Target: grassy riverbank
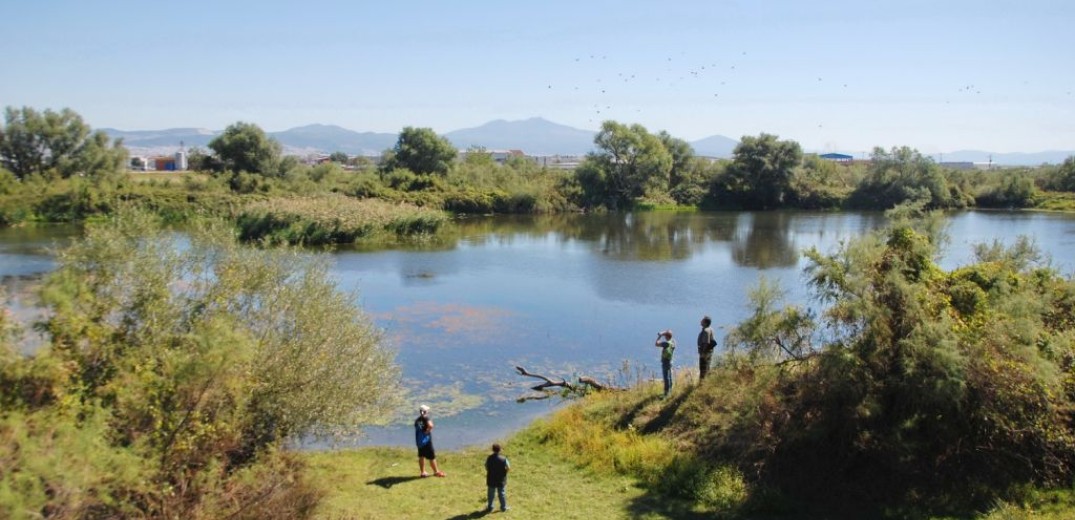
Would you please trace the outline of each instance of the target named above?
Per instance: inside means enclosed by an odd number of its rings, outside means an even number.
[[[314,517],[325,519],[394,519],[417,518],[457,519],[476,518],[664,519],[741,518],[748,519],[875,518],[876,512],[842,509],[835,503],[820,511],[817,505],[798,503],[773,493],[748,496],[746,485],[731,472],[699,472],[692,453],[661,432],[644,433],[668,421],[693,399],[697,389],[682,378],[677,391],[669,400],[657,399],[657,386],[649,385],[627,392],[591,396],[501,441],[513,467],[508,486],[509,513],[484,515],[485,494],[483,462],[488,453],[486,446],[439,453],[438,461],[448,478],[419,478],[414,451],[406,448],[369,448],[306,454],[310,479],[327,491]],[[947,516],[915,515],[906,511],[895,517],[944,519],[973,518],[985,520],[1058,520],[1075,517],[1075,490],[1029,491],[1022,503],[998,502],[988,509]],[[636,411],[634,425],[622,425],[624,408]]]
[[[311,479],[328,486],[328,492],[315,517],[329,519],[394,519],[417,518],[457,519],[481,517],[485,504],[484,460],[488,453],[486,448],[473,448],[440,454],[437,459],[448,478],[419,478],[413,449],[369,448],[342,452],[324,452],[310,455]],[[692,506],[684,501],[654,501],[629,478],[616,475],[599,475],[580,468],[551,447],[542,444],[531,429],[514,436],[503,445],[513,467],[508,486],[509,511],[504,517],[529,518],[596,519],[638,518],[655,519],[696,517],[681,515]],[[497,518],[502,513],[494,512],[490,517]]]
[[[539,420],[526,429],[501,442],[512,466],[508,488],[509,512],[503,517],[524,518],[599,519],[690,519],[712,518],[713,511],[697,501],[663,494],[631,472],[648,467],[654,469],[675,454],[674,447],[664,439],[606,431],[603,422],[590,426],[579,424],[579,414],[601,413],[610,399],[635,401],[644,406],[653,406],[653,386],[641,390],[617,395],[595,396],[549,418]],[[481,514],[485,506],[484,461],[489,449],[485,446],[438,453],[438,461],[448,478],[420,478],[413,448],[373,448],[308,454],[311,480],[328,488],[315,517],[329,519],[464,518],[497,517],[502,513]],[[576,447],[561,434],[566,430],[573,430],[583,437],[594,437],[593,449],[601,450],[597,444],[610,442],[618,444],[620,452],[595,451],[586,456],[571,456]],[[612,466],[599,468],[593,461],[604,460]]]

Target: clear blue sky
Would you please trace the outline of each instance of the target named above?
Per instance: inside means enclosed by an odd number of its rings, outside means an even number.
[[[357,131],[397,132],[404,126],[430,127],[442,133],[499,119],[518,120],[536,116],[579,128],[597,129],[603,120],[638,123],[691,141],[716,134],[734,138],[766,132],[798,141],[808,150],[859,152],[878,146],[910,145],[928,154],[972,148],[997,152],[1075,149],[1075,7],[1072,0],[736,1],[425,1],[148,1],[3,0],[0,4],[0,105],[76,109],[92,127],[131,130],[196,127],[218,130],[241,119],[273,132],[312,123],[333,124]]]

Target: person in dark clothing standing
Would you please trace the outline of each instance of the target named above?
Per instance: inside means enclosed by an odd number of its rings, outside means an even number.
[[[419,416],[414,423],[416,442],[421,477],[428,477],[429,475],[425,470],[425,460],[429,460],[434,475],[438,477],[446,477],[445,473],[439,470],[437,465],[435,451],[433,446],[432,437],[433,422],[429,416],[430,407],[422,404],[419,408]]]
[[[710,367],[713,350],[717,344],[711,325],[711,320],[709,316],[704,316],[701,321],[702,330],[700,332],[697,339],[697,343],[699,358],[699,380],[704,379]]]
[[[506,492],[507,475],[510,469],[510,465],[508,460],[505,456],[501,454],[501,446],[495,442],[492,446],[492,454],[488,456],[485,462],[488,497],[486,512],[491,512],[493,508],[494,493],[498,496],[501,511],[507,511]]]

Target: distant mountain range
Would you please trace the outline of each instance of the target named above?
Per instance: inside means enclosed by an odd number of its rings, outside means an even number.
[[[582,155],[593,150],[594,131],[579,129],[555,123],[539,118],[532,118],[526,120],[516,121],[495,120],[478,127],[447,132],[444,136],[460,149],[481,146],[490,149],[519,149],[530,155]]]
[[[594,131],[579,129],[538,118],[516,121],[495,120],[477,127],[452,131],[442,135],[460,149],[478,146],[491,150],[518,149],[531,156],[560,155],[583,155],[593,150]],[[299,155],[340,151],[353,155],[375,156],[394,146],[398,138],[397,133],[358,132],[333,125],[312,124],[283,131],[267,133],[283,145],[285,153]],[[105,128],[105,132],[112,138],[120,138],[133,155],[173,154],[180,146],[206,148],[209,142],[222,132],[196,128],[183,128],[141,131],[127,131]],[[1045,163],[1058,164],[1068,157],[1075,155],[1075,151],[1049,151],[1034,153],[993,153],[985,151],[964,150],[944,154],[933,158],[946,162],[968,162],[983,163],[991,161],[996,165],[1037,165]],[[714,135],[690,143],[698,156],[729,158],[739,141],[720,135]]]
[[[518,149],[531,156],[556,155],[583,155],[593,150],[595,131],[579,129],[551,122],[540,117],[517,121],[496,120],[477,127],[452,131],[442,135],[460,149],[478,146],[491,150]],[[398,138],[397,133],[358,132],[333,125],[312,124],[279,132],[268,132],[268,135],[279,141],[289,154],[328,153],[339,151],[354,155],[375,156],[394,146]],[[181,144],[187,148],[195,147],[206,148],[209,142],[222,132],[196,128],[181,128],[161,130],[131,131],[103,128],[110,137],[123,139],[124,146],[137,155],[173,154]],[[698,155],[717,157],[730,157],[738,141],[717,135],[691,143]]]
[[[220,132],[197,128],[177,128],[161,130],[127,131],[106,128],[102,128],[102,130],[113,139],[123,138],[124,146],[129,149],[171,147],[173,151],[181,144],[188,148],[193,147],[204,147]]]

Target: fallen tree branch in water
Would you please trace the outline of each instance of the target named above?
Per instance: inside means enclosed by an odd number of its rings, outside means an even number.
[[[524,395],[516,398],[516,403],[523,403],[529,401],[535,401],[544,400],[548,399],[554,395],[554,393],[547,390],[539,394]]]
[[[623,388],[615,387],[602,384],[592,378],[584,376],[580,376],[578,379],[579,383],[587,385],[592,388],[599,391],[619,391],[624,390]]]
[[[532,387],[533,390],[539,391],[543,391],[553,387],[562,387],[573,391],[577,389],[575,386],[563,379],[555,381],[543,375],[530,373],[525,368],[518,366],[515,367],[519,374],[523,376],[536,378],[545,381],[544,383]]]
[[[587,376],[580,376],[578,379],[578,385],[572,384],[564,379],[554,380],[544,375],[532,373],[520,366],[515,366],[515,368],[520,375],[539,379],[545,382],[532,387],[533,390],[543,392],[549,392],[551,388],[560,387],[572,392],[579,392],[588,387],[598,391],[622,390],[624,389],[602,384],[595,379]],[[542,397],[531,397],[523,400],[543,399],[549,396]]]

